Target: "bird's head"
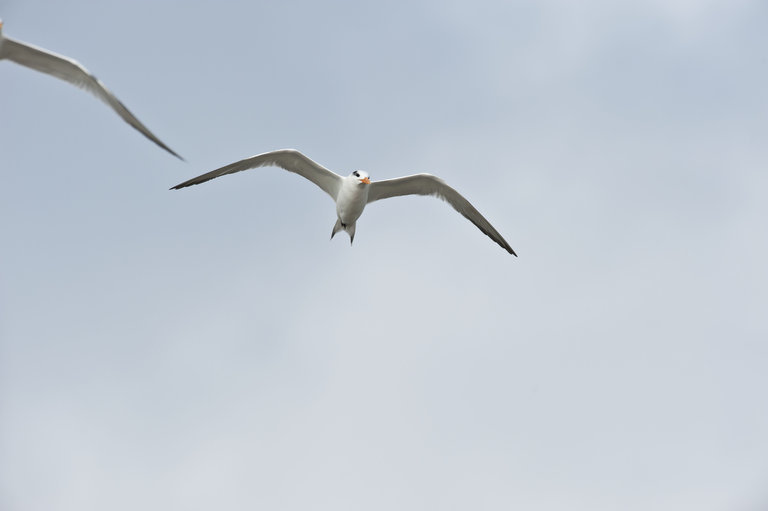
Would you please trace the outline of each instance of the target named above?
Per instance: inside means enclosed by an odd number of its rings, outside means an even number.
[[[355,171],[349,176],[359,180],[362,183],[366,184],[370,184],[371,183],[369,175],[366,172],[362,171]]]
[[[1,18],[0,21],[0,33],[2,33],[3,22]]]

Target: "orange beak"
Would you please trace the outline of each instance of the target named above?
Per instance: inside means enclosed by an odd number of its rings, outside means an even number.
[[[360,181],[366,184],[370,184],[371,182],[369,178],[367,177],[360,179]]]

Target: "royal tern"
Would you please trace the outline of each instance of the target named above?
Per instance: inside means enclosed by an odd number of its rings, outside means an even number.
[[[351,244],[354,239],[357,220],[368,203],[391,197],[407,195],[429,195],[437,197],[447,202],[494,241],[511,254],[516,256],[515,252],[496,230],[461,194],[437,177],[429,174],[418,174],[392,179],[372,182],[368,174],[362,171],[354,171],[348,177],[343,177],[321,166],[298,151],[291,149],[284,149],[261,154],[227,165],[184,182],[170,189],[178,189],[202,183],[221,176],[259,167],[276,166],[299,175],[314,183],[330,196],[336,203],[337,220],[332,231],[331,238],[341,230],[347,231]]]
[[[126,122],[156,144],[178,158],[184,160],[179,155],[168,147],[153,134],[105,87],[103,83],[81,65],[77,61],[19,41],[5,37],[2,32],[3,24],[0,19],[0,60],[7,59],[21,65],[53,76],[73,84],[88,91],[107,104]]]

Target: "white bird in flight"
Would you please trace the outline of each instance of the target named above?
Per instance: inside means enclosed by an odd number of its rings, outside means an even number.
[[[2,32],[3,24],[0,19],[0,60],[7,59],[29,68],[48,74],[73,84],[88,91],[108,105],[126,122],[156,144],[178,158],[184,160],[179,155],[168,147],[153,134],[105,87],[103,83],[76,61],[67,57],[12,39],[3,36]]]
[[[371,182],[369,175],[362,171],[354,171],[348,177],[343,177],[321,166],[298,151],[291,149],[285,149],[265,153],[241,160],[191,179],[170,189],[178,189],[202,183],[221,176],[259,167],[276,166],[299,175],[314,183],[330,196],[336,203],[337,220],[332,231],[331,238],[341,230],[347,231],[351,244],[354,239],[357,220],[368,203],[391,197],[406,195],[431,195],[444,200],[509,253],[516,256],[515,252],[496,230],[461,194],[437,177],[429,174],[418,174],[387,180]]]

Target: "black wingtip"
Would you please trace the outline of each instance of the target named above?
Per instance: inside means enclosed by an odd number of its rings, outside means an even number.
[[[186,182],[175,185],[168,190],[177,190],[188,186],[190,185]]]
[[[186,163],[186,160],[174,151],[159,139],[153,135],[148,134],[142,132],[143,135],[157,145],[157,146],[166,151],[180,160]],[[123,106],[125,109],[124,105]]]
[[[186,162],[186,160],[177,153],[166,146],[162,147],[171,154],[183,162],[187,163]]]
[[[192,186],[199,183],[195,182],[194,181],[193,183],[194,179],[190,179],[190,180],[183,182],[172,187],[168,190],[176,190],[191,186]]]

